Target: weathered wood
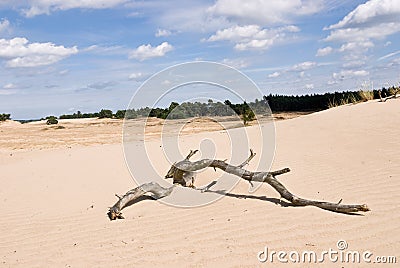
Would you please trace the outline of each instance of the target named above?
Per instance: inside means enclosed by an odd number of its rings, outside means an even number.
[[[400,93],[400,88],[396,89],[396,90],[393,95],[388,96],[384,98],[382,98],[381,91],[382,90],[378,90],[378,94],[380,98],[380,102],[386,102],[388,99],[397,98],[397,94]]]
[[[125,219],[122,215],[121,210],[139,198],[149,193],[152,198],[157,199],[170,195],[173,190],[173,186],[168,188],[165,188],[154,182],[149,182],[151,183],[146,183],[129,191],[121,197],[116,194],[117,198],[119,199],[113,206],[109,208],[109,210],[107,214],[110,220],[121,219]]]
[[[269,184],[279,193],[281,197],[287,200],[296,206],[314,206],[331,211],[345,213],[366,212],[370,210],[366,204],[357,205],[349,205],[341,204],[342,199],[336,203],[304,199],[293,194],[280,182],[275,177],[291,171],[288,167],[280,170],[268,172],[252,172],[242,168],[256,155],[250,149],[250,156],[241,164],[236,166],[226,163],[226,160],[203,159],[198,161],[192,162],[188,159],[198,151],[190,151],[185,159],[172,165],[165,178],[173,178],[174,185],[169,188],[164,188],[155,182],[144,184],[126,193],[123,197],[119,197],[118,202],[109,210],[108,215],[111,220],[122,218],[121,210],[135,200],[149,192],[153,198],[158,199],[170,195],[173,189],[176,184],[186,187],[194,187],[194,172],[209,167],[218,168],[226,172],[237,176],[249,182],[261,182]],[[208,191],[217,181],[213,181],[208,185],[200,190],[204,192]]]

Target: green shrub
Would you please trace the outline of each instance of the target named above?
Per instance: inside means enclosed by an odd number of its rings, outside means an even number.
[[[242,115],[242,118],[244,125],[247,125],[249,121],[253,121],[255,119],[255,115],[252,109],[248,108],[250,109],[246,109]]]
[[[0,114],[0,121],[3,121],[10,120],[10,114],[8,114],[2,113],[4,114]]]
[[[47,120],[46,124],[49,125],[58,124],[58,121],[56,117],[54,116],[49,116],[45,118],[47,119]]]
[[[106,109],[102,109],[99,113],[99,118],[112,118],[113,116],[113,114],[111,110]]]
[[[114,117],[118,119],[123,119],[125,117],[126,111],[127,110],[119,110],[115,113]]]

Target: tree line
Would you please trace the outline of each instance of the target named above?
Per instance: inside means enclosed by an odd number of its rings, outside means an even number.
[[[237,115],[241,117],[245,124],[255,119],[255,114],[266,115],[272,112],[299,111],[318,111],[349,103],[353,103],[390,96],[398,92],[399,88],[391,87],[378,90],[366,91],[348,91],[320,94],[294,95],[286,95],[272,94],[266,95],[260,100],[256,99],[252,102],[246,102],[233,104],[229,99],[223,102],[215,102],[210,98],[207,103],[199,102],[185,102],[180,104],[176,102],[171,102],[168,108],[153,108],[145,107],[137,109],[118,110],[114,113],[108,109],[103,109],[98,112],[92,113],[83,113],[79,111],[72,114],[64,114],[58,117],[58,119],[99,118],[133,119],[146,116],[164,119],[180,119],[192,117],[207,116],[228,116]],[[10,119],[10,114],[0,114],[0,121],[4,121]],[[49,116],[44,118],[55,124],[57,123],[57,117],[53,116]]]

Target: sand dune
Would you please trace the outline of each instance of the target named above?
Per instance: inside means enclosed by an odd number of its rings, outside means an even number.
[[[288,252],[310,250],[318,253],[330,248],[337,250],[336,242],[343,238],[348,244],[348,250],[371,251],[374,256],[396,256],[399,263],[400,233],[400,115],[400,100],[388,100],[385,104],[375,101],[353,105],[348,105],[276,123],[276,153],[272,168],[290,167],[293,171],[279,178],[290,190],[302,197],[348,203],[366,203],[373,210],[363,216],[353,216],[329,212],[313,207],[285,207],[277,204],[278,194],[266,184],[250,195],[248,183],[240,182],[229,196],[209,205],[191,209],[174,208],[151,200],[142,201],[124,210],[125,220],[110,222],[106,216],[107,207],[117,201],[113,193],[123,193],[135,186],[124,161],[120,132],[113,130],[116,136],[108,145],[77,146],[39,150],[15,150],[2,139],[0,154],[0,198],[2,213],[0,224],[0,267],[153,267],[160,266],[183,267],[225,267],[284,266],[277,261],[260,263],[256,254],[267,246],[271,250]],[[224,132],[202,133],[182,137],[184,151],[197,145],[199,139],[212,138],[218,143],[223,141]],[[376,267],[378,264],[359,264],[335,263],[326,260],[322,263],[295,263],[293,267]],[[157,159],[157,169],[168,171],[169,163],[164,160],[160,140],[150,141],[150,153]],[[216,174],[210,172],[199,177],[200,182],[211,181]],[[226,147],[220,146],[216,153],[220,159],[228,154]],[[257,135],[255,127],[247,127],[249,135]],[[257,152],[260,145],[256,142],[250,145]],[[247,168],[256,169],[257,158]],[[382,265],[382,267],[395,267],[395,263]],[[243,159],[249,153],[243,150]]]

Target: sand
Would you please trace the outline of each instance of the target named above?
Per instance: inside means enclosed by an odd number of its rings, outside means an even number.
[[[240,181],[230,196],[203,207],[187,209],[171,207],[152,200],[144,200],[122,211],[126,219],[110,222],[106,216],[107,208],[117,200],[113,193],[122,194],[135,186],[125,163],[121,139],[121,125],[108,124],[106,133],[95,125],[72,129],[42,130],[46,133],[65,132],[57,136],[46,134],[47,143],[34,127],[21,130],[18,125],[0,125],[0,201],[1,205],[0,236],[0,267],[156,267],[160,266],[179,267],[278,267],[286,265],[277,261],[260,263],[256,255],[267,246],[269,250],[289,252],[311,250],[319,253],[330,248],[337,250],[337,240],[347,240],[348,250],[369,251],[375,256],[396,256],[399,263],[400,232],[400,100],[396,99],[383,103],[372,101],[355,105],[347,105],[287,120],[276,122],[276,152],[272,169],[290,167],[292,171],[278,178],[297,195],[307,198],[348,203],[366,203],[373,210],[361,217],[334,213],[313,207],[284,207],[275,202],[279,195],[266,184],[252,194],[248,193],[248,183]],[[215,131],[183,136],[183,151],[197,145],[196,140],[207,138],[221,139],[225,132]],[[149,140],[151,156],[158,160],[157,168],[166,172],[170,165],[164,160],[159,139]],[[327,259],[322,263],[295,263],[293,267],[376,267],[378,264],[362,264],[333,263]],[[216,152],[219,159],[230,153],[222,145]],[[82,131],[84,137],[71,144],[74,131]],[[247,127],[249,135],[257,135],[255,126]],[[256,169],[257,156],[247,169]],[[256,153],[260,145],[256,142],[250,145]],[[97,137],[103,137],[107,142],[92,142]],[[395,267],[395,264],[382,264],[381,267]],[[9,141],[11,132],[13,128],[14,142]],[[39,130],[48,126],[38,124]],[[208,172],[206,176],[213,176],[214,172]],[[243,151],[243,159],[249,152]]]

